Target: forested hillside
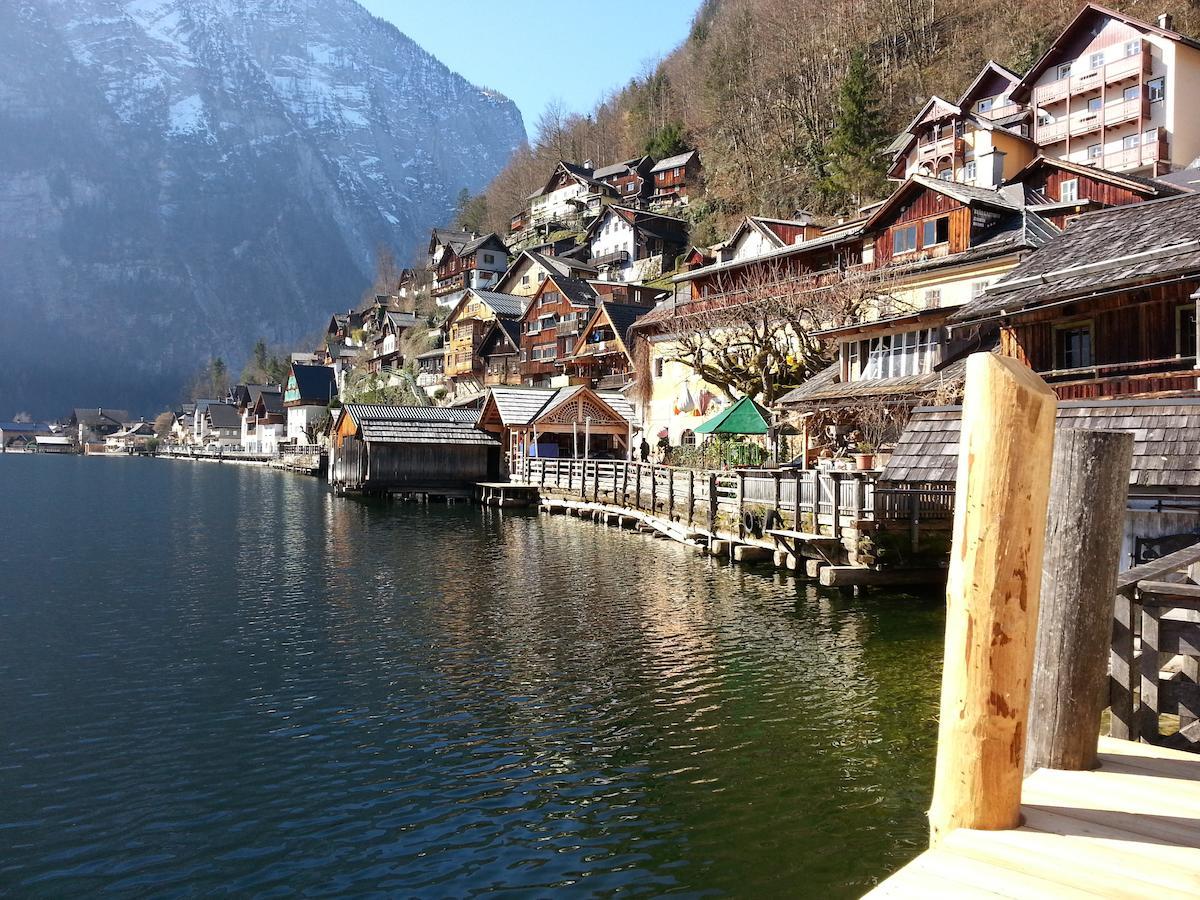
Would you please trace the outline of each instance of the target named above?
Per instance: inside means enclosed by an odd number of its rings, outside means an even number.
[[[1082,6],[1074,0],[771,0],[706,0],[697,14],[689,38],[657,66],[584,116],[569,116],[551,107],[538,121],[533,145],[519,152],[470,210],[477,223],[504,233],[510,215],[522,207],[528,194],[544,181],[557,159],[606,163],[648,152],[665,155],[686,144],[701,149],[708,185],[708,204],[694,211],[694,240],[712,241],[731,220],[744,212],[789,215],[799,208],[826,214],[848,212],[863,199],[857,187],[887,188],[862,170],[863,140],[874,141],[876,151],[904,127],[931,93],[955,99],[989,58],[1022,73]],[[1182,32],[1200,35],[1200,0],[1132,0],[1111,5],[1147,21],[1169,11]]]

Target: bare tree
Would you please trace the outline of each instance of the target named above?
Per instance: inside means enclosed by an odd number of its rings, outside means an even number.
[[[731,277],[706,297],[683,304],[663,326],[672,336],[670,357],[688,367],[731,399],[746,395],[768,405],[832,363],[831,349],[817,331],[861,321],[869,316],[886,317],[908,308],[894,294],[896,271],[861,265],[840,265],[828,271],[789,271],[779,260],[747,266],[742,275]]]

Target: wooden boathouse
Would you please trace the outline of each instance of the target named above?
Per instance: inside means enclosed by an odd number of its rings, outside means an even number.
[[[341,409],[333,427],[329,472],[330,484],[340,492],[453,496],[470,497],[476,482],[498,480],[500,467],[500,444],[495,438],[477,428],[480,410],[452,408],[348,404]]]

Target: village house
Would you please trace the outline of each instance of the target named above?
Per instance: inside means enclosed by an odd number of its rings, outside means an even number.
[[[1175,396],[1196,391],[1196,305],[1200,284],[1200,194],[1185,195],[1085,214],[973,302],[956,311],[951,320],[954,336],[970,338],[998,330],[1001,353],[1021,360],[1046,379],[1062,399]]]
[[[107,437],[122,429],[123,425],[131,421],[131,416],[127,410],[101,408],[78,408],[74,409],[68,422],[69,431],[77,446],[84,452],[104,452],[104,442]]]
[[[618,202],[626,206],[639,206],[648,200],[652,191],[653,179],[650,173],[655,161],[650,156],[642,156],[637,158],[599,168],[593,171],[593,178],[608,185],[616,196]]]
[[[638,282],[652,280],[675,269],[675,259],[687,247],[687,223],[677,218],[614,204],[607,207],[588,228],[585,236],[590,252],[588,263],[596,269],[603,280]]]
[[[107,453],[114,454],[130,453],[147,450],[151,443],[157,440],[153,425],[142,420],[136,423],[129,423],[116,432],[105,437],[105,448]]]
[[[282,408],[282,386],[277,384],[264,385],[246,384],[238,384],[230,389],[228,401],[234,405],[240,418],[239,445],[250,452],[272,452],[261,450],[262,438],[258,431],[260,400],[264,394],[270,394],[277,402],[272,401],[272,407],[277,409],[273,413],[265,413],[266,420],[264,424],[271,433],[268,442],[274,438],[274,425],[284,423]]]
[[[300,446],[316,444],[320,426],[329,414],[329,409],[338,395],[335,374],[331,367],[292,363],[283,396],[283,405],[286,412],[286,439],[293,444]]]
[[[53,434],[48,425],[24,422],[0,422],[0,453],[12,453],[31,452],[36,449],[36,441],[39,436],[48,436]]]
[[[484,365],[478,354],[488,323],[496,319],[518,320],[524,311],[525,301],[523,297],[473,289],[466,292],[441,326],[445,336],[445,352],[444,375],[457,394],[478,392],[482,389]]]
[[[532,250],[525,250],[515,257],[509,268],[496,284],[494,288],[496,293],[512,295],[528,298],[535,294],[545,279],[552,273],[588,280],[597,277],[597,269],[586,262],[571,257],[550,255]]]
[[[502,385],[518,385],[522,384],[520,358],[521,322],[516,319],[493,319],[488,324],[481,339],[477,353],[483,372],[483,381],[485,386]]]
[[[636,321],[651,310],[647,305],[634,305],[602,300],[597,303],[594,312],[580,334],[569,356],[565,359],[564,369],[573,383],[588,383],[600,390],[620,390],[630,382],[634,373],[634,363],[629,347],[629,331]]]
[[[643,286],[612,282],[588,281],[555,274],[548,277],[531,299],[521,318],[521,372],[524,383],[532,387],[550,387],[552,380],[563,373],[566,359],[570,356],[580,334],[590,319],[597,303],[601,298],[610,299],[614,302],[651,307],[659,293]]]
[[[434,274],[432,294],[439,305],[451,307],[457,304],[467,289],[491,289],[508,267],[508,248],[496,234],[479,235],[475,233],[433,229],[429,247],[430,266]]]
[[[615,192],[606,182],[595,179],[593,165],[588,161],[581,165],[560,161],[544,185],[529,196],[529,214],[524,224],[528,227],[538,228],[554,224],[563,226],[582,225],[583,217],[597,215],[604,203],[615,199]]]
[[[714,256],[696,248],[691,248],[685,261],[688,272],[718,261],[724,263],[739,262],[760,257],[770,252],[816,239],[824,233],[822,227],[814,223],[810,214],[801,212],[795,219],[786,220],[759,216],[746,216],[727,240],[716,246]]]
[[[443,387],[445,380],[444,372],[445,352],[444,348],[439,346],[416,356],[417,375],[416,382],[419,387],[428,391],[435,390]]]
[[[209,402],[205,404],[202,412],[198,409],[197,414],[200,424],[197,442],[203,446],[222,449],[234,449],[242,446],[243,419],[236,405],[222,402]]]
[[[935,96],[930,98],[892,146],[893,157],[888,176],[901,181],[915,175],[923,175],[984,188],[996,188],[1016,175],[1039,151],[1030,134],[1030,112],[1027,106],[1014,102],[1010,97],[1020,80],[1019,76],[990,60],[963,94],[954,102]]]
[[[287,424],[286,412],[283,405],[283,397],[281,389],[260,391],[251,411],[253,422],[253,428],[248,440],[243,441],[243,448],[252,453],[275,455],[279,452],[279,444],[286,440]]]
[[[1081,213],[1109,207],[1132,204],[1179,194],[1182,189],[1158,180],[1132,174],[1109,172],[1100,168],[1048,157],[1036,157],[1009,184],[1021,188],[1023,205],[1061,229],[1066,228],[1070,220]]]
[[[1043,154],[1114,171],[1156,175],[1186,167],[1200,155],[1200,118],[1194,113],[1200,90],[1200,43],[1174,30],[1172,17],[1164,13],[1153,25],[1091,3],[1085,6],[1011,91],[1012,102],[1029,104],[1033,110],[1033,137]]]
[[[382,315],[378,328],[374,331],[370,342],[372,354],[368,362],[368,371],[378,374],[388,370],[399,369],[404,363],[400,345],[401,338],[408,330],[417,326],[420,320],[415,313],[407,312],[385,311]]]
[[[649,204],[654,208],[678,205],[687,205],[691,199],[698,196],[702,189],[702,169],[699,153],[695,150],[690,150],[683,153],[661,160],[651,168],[653,183]]]

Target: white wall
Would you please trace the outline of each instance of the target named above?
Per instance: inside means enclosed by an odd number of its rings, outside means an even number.
[[[590,252],[593,259],[612,253],[624,251],[629,254],[629,262],[622,265],[613,265],[609,270],[610,280],[627,280],[636,258],[636,235],[633,227],[619,215],[610,211],[603,215],[595,231],[590,246]]]
[[[286,439],[305,446],[311,441],[304,429],[322,418],[325,412],[325,406],[312,405],[314,406],[304,406],[288,407],[287,412]]]

